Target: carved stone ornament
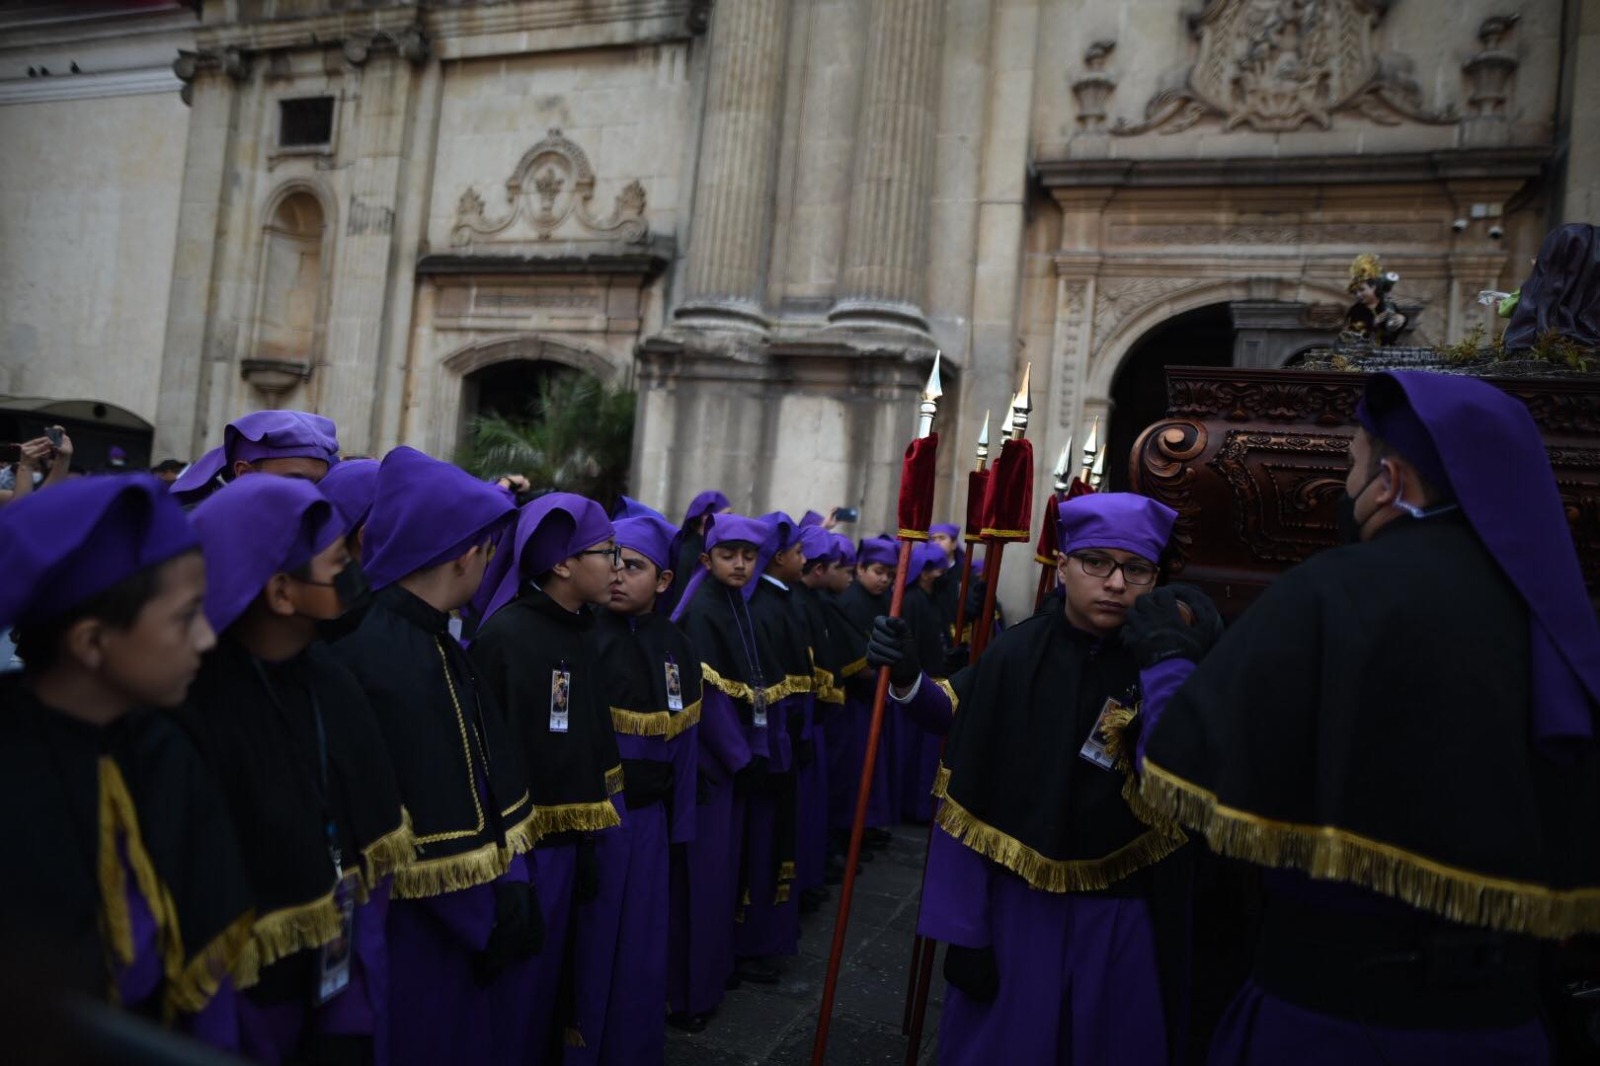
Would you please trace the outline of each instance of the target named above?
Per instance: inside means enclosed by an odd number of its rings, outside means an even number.
[[[1105,40],[1092,43],[1084,55],[1085,74],[1070,84],[1077,106],[1076,121],[1084,130],[1098,131],[1103,129],[1106,120],[1108,103],[1116,85],[1116,79],[1104,70],[1107,59],[1116,46],[1115,40]]]
[[[1469,85],[1468,105],[1474,116],[1505,117],[1519,61],[1515,53],[1502,47],[1520,18],[1517,14],[1503,16],[1491,16],[1481,24],[1478,35],[1482,50],[1469,57],[1462,68]]]
[[[646,243],[650,232],[645,217],[647,202],[645,188],[637,181],[630,182],[617,197],[609,217],[597,218],[592,212],[596,175],[583,149],[555,129],[526,152],[505,184],[509,211],[501,218],[490,218],[483,198],[471,186],[460,196],[451,242],[458,247],[468,246],[483,237],[496,237],[509,231],[520,218],[540,241],[551,240],[569,219],[593,238],[609,238],[632,244]]]
[[[1423,101],[1420,87],[1409,75],[1410,60],[1400,56],[1380,56],[1374,48],[1373,34],[1387,7],[1386,0],[1212,0],[1193,24],[1199,41],[1197,58],[1178,87],[1161,90],[1147,103],[1143,122],[1119,121],[1110,132],[1126,137],[1156,130],[1173,134],[1209,117],[1220,119],[1225,131],[1243,127],[1262,132],[1289,132],[1307,125],[1329,130],[1335,113],[1353,110],[1382,125],[1396,125],[1405,120],[1440,125],[1459,121],[1453,109],[1430,110]]]

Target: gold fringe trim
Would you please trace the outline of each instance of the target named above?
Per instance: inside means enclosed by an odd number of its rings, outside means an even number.
[[[1028,540],[1030,536],[1029,530],[1008,530],[988,528],[980,529],[980,537],[999,541]]]
[[[98,804],[98,874],[102,903],[102,929],[109,949],[120,965],[127,966],[134,962],[132,919],[128,904],[126,876],[131,869],[137,890],[150,910],[156,929],[156,946],[160,953],[163,973],[169,991],[184,970],[184,953],[176,906],[143,844],[136,808],[115,760],[103,755],[97,762]],[[114,1003],[121,1001],[114,977],[109,983],[109,999]],[[117,844],[119,833],[125,843],[126,865]]]
[[[1036,552],[1034,558],[1036,563],[1049,566],[1054,566],[1058,564],[1058,559],[1056,555],[1052,555],[1047,557]]]
[[[1357,885],[1441,917],[1474,926],[1559,940],[1578,933],[1600,932],[1600,888],[1557,890],[1533,883],[1491,877],[1441,863],[1337,827],[1300,824],[1269,819],[1220,803],[1216,795],[1145,759],[1142,795],[1154,808],[1203,833],[1215,852],[1265,866],[1297,869],[1315,878]]]
[[[724,678],[708,664],[702,663],[702,682],[708,684],[734,699],[754,703],[754,690],[749,684]],[[765,688],[766,700],[769,705],[789,696],[813,691],[813,681],[811,677],[799,675],[786,675],[785,679]]]
[[[701,719],[702,701],[697,699],[680,712],[665,711],[647,712],[633,711],[613,706],[610,710],[614,731],[620,734],[634,736],[654,736],[672,740],[697,724]]]
[[[257,983],[262,968],[302,950],[318,948],[336,939],[343,930],[343,915],[336,901],[336,889],[313,901],[275,911],[256,919],[250,940],[243,952],[236,968],[237,987],[243,991]],[[359,886],[360,872],[352,869],[345,876],[355,878]]]
[[[401,899],[418,899],[434,897],[488,883],[504,873],[510,856],[496,844],[492,842],[465,853],[433,859],[418,860],[395,872],[392,887],[393,897]],[[515,854],[523,849],[507,849]]]
[[[830,704],[843,704],[845,697],[844,690],[835,683],[834,674],[825,668],[813,666],[813,686],[818,701]]]
[[[531,817],[534,840],[562,832],[595,832],[620,825],[621,821],[613,802],[609,799],[599,801],[552,806],[536,806]],[[621,766],[615,768],[620,791]],[[611,772],[607,771],[607,788],[610,789]]]
[[[866,658],[863,657],[842,667],[839,673],[840,677],[846,679],[851,678],[867,669],[868,665]]]
[[[774,904],[779,905],[789,901],[791,894],[791,886],[787,883],[782,883],[776,887],[774,895]]]
[[[793,881],[796,877],[796,864],[792,861],[787,861],[780,864],[778,875],[779,881]]]
[[[927,532],[903,528],[899,528],[897,534],[898,539],[912,541],[926,541],[930,538]]]
[[[981,540],[982,536],[981,532],[979,533],[966,532],[963,536],[964,542],[969,545],[977,544]]]
[[[563,1032],[563,1039],[565,1046],[577,1048],[583,1048],[588,1047],[586,1043],[580,1029],[576,1027],[564,1027]]]
[[[376,889],[383,879],[416,860],[416,849],[412,821],[409,812],[402,807],[402,819],[400,825],[361,850],[365,892],[370,892]]]
[[[1115,703],[1102,717],[1099,730],[1104,738],[1104,749],[1107,756],[1113,760],[1115,768],[1125,773],[1131,770],[1130,754],[1128,750],[1126,731],[1139,713],[1139,707],[1129,708]]]
[[[623,791],[625,784],[623,767],[620,763],[605,772],[605,787],[607,796],[614,796]]]
[[[1101,890],[1174,853],[1188,838],[1170,822],[1157,816],[1138,798],[1132,777],[1125,782],[1122,794],[1135,816],[1152,828],[1112,853],[1097,859],[1071,860],[1050,859],[975,817],[948,795],[950,770],[942,763],[937,770],[932,794],[941,801],[935,818],[940,827],[964,845],[1018,874],[1033,887],[1055,893]]]
[[[248,911],[235,920],[207,945],[189,959],[175,979],[169,980],[166,993],[166,1006],[169,1017],[176,1012],[194,1014],[204,1009],[220,988],[223,980],[235,974],[247,952],[252,937],[255,918],[254,911]]]

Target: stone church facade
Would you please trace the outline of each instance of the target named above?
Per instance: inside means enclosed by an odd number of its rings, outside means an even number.
[[[191,456],[219,440],[224,422],[249,408],[295,405],[334,417],[348,452],[373,454],[400,442],[451,455],[495,368],[520,362],[567,367],[639,390],[633,489],[670,509],[717,484],[743,509],[860,504],[865,532],[889,525],[898,464],[935,349],[945,358],[943,510],[954,510],[984,412],[999,418],[1024,364],[1031,364],[1039,475],[1094,422],[1123,442],[1149,412],[1117,411],[1118,390],[1201,344],[1185,323],[1220,323],[1223,362],[1274,367],[1330,333],[1348,302],[1345,271],[1358,251],[1381,252],[1423,342],[1454,342],[1488,319],[1475,294],[1518,285],[1544,231],[1561,220],[1600,220],[1600,0],[446,0],[412,4],[364,0],[132,0],[70,5],[9,1],[0,18],[0,396],[93,398],[151,424],[156,455]]]

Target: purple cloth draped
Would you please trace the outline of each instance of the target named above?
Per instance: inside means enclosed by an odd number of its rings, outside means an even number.
[[[562,1022],[557,1017],[562,973],[571,926],[577,847],[574,843],[535,848],[530,854],[531,878],[536,888],[545,926],[545,938],[542,952],[528,963],[532,978],[518,987],[498,986],[494,996],[497,1063],[548,1062],[548,1050],[560,1045],[564,1035],[556,1029]]]
[[[739,877],[740,841],[743,833],[744,801],[734,797],[731,779],[715,780],[709,775],[705,801],[696,807],[696,838],[673,855],[669,896],[668,999],[672,1011],[693,1014],[707,1014],[721,1003],[734,960],[733,941],[735,903]]]
[[[599,899],[578,909],[577,1000],[584,1046],[565,1048],[563,1066],[594,1063],[615,1066],[662,1062],[665,1055],[665,1006],[667,998],[668,872],[667,813],[663,802],[628,811],[618,802],[622,825],[597,835],[595,844],[601,887]]]
[[[517,984],[517,967],[502,975],[493,988],[480,987],[473,972],[473,959],[487,944],[495,919],[495,904],[492,883],[425,899],[395,900],[390,905],[388,936],[391,964],[390,1060],[398,1066],[428,1066],[441,1062],[497,1062],[493,1027],[494,993],[509,981]],[[520,859],[502,879],[527,881],[527,869]]]
[[[1511,1028],[1462,1031],[1413,1030],[1362,1024],[1314,1012],[1272,995],[1248,980],[1225,1013],[1212,1039],[1208,1061],[1211,1066],[1277,1066],[1286,1062],[1299,1066],[1347,1066],[1352,1063],[1379,1062],[1460,1066],[1486,1066],[1515,1063],[1521,1066],[1546,1066],[1551,1060],[1550,1042],[1537,1020]]]
[[[127,844],[125,835],[118,834],[117,847],[119,860],[124,870],[124,893],[132,933],[133,959],[127,966],[118,967],[115,978],[120,1002],[126,1005],[140,1004],[157,991],[163,979],[162,959],[157,939],[159,930],[149,903],[138,890],[135,876],[127,857]]]
[[[954,987],[948,987],[939,1037],[940,1062],[946,1066],[988,1066],[993,1063],[1116,1063],[1120,1066],[1167,1066],[1167,1045],[1151,915],[1144,900],[1049,893],[1033,889],[1020,879],[936,829],[932,834],[919,930],[925,936],[969,947],[993,946],[1000,976],[999,994],[991,1003],[976,1002]]]

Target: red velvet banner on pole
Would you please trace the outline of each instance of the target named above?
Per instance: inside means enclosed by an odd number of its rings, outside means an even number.
[[[922,541],[927,540],[932,518],[936,472],[938,433],[931,433],[926,437],[913,440],[907,448],[904,456],[898,500],[898,536],[903,539]]]
[[[1032,508],[1034,467],[1031,441],[1021,440],[1005,440],[998,459],[988,476],[982,514],[981,536],[999,542],[1028,541]]]

